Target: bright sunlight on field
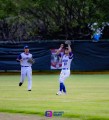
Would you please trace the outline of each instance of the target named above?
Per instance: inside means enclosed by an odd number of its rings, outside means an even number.
[[[56,96],[56,92],[58,91],[58,75],[33,75],[33,86],[32,91],[27,91],[27,78],[23,86],[19,87],[18,85],[20,76],[18,75],[8,75],[10,76],[1,75],[0,78],[0,112],[18,113],[22,113],[33,114],[40,116],[44,116],[45,112],[45,111],[49,110],[54,111],[63,111],[64,113],[61,118],[77,118],[80,120],[108,120],[109,118],[109,75],[71,75],[65,82],[67,89],[67,95]]]

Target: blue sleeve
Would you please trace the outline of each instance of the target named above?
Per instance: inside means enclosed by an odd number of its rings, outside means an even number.
[[[20,60],[21,59],[22,59],[21,53],[20,55],[16,58]]]
[[[61,53],[57,55],[59,56],[60,57],[61,57]]]
[[[69,59],[73,59],[73,53],[71,51],[69,54]]]

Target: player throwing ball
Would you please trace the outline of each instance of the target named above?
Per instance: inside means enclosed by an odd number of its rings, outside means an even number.
[[[70,75],[70,70],[71,62],[73,58],[72,50],[70,46],[71,44],[71,42],[69,41],[67,41],[64,43],[68,45],[68,47],[64,47],[64,44],[61,44],[59,49],[57,50],[56,54],[60,56],[59,57],[63,58],[62,59],[62,69],[60,74],[59,81],[60,86],[59,90],[56,95],[61,95],[62,93],[66,94],[66,88],[64,84],[64,82]],[[62,49],[64,49],[64,54],[61,54]]]
[[[28,78],[28,91],[31,91],[32,87],[32,68],[31,67],[34,62],[32,58],[32,54],[29,53],[29,47],[27,46],[24,47],[24,52],[19,55],[17,59],[18,62],[19,60],[21,67],[21,76],[19,86],[23,86],[22,85],[24,82],[25,77],[27,76]]]

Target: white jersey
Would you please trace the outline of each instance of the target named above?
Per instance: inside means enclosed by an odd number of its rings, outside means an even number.
[[[70,55],[65,55],[65,53],[62,57],[62,69],[65,70],[70,70],[71,62],[73,58],[73,54],[71,53],[68,54]]]
[[[28,53],[27,55],[24,51],[23,54],[22,52],[18,58],[19,60],[22,59],[22,62],[20,62],[21,66],[25,66],[29,67],[33,65],[32,64],[28,62],[27,63],[28,59],[32,58],[32,54]]]

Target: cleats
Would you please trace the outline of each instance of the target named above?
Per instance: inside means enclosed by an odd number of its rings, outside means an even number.
[[[20,81],[19,86],[22,86],[23,83],[22,84]]]
[[[23,83],[21,82],[20,81],[19,86],[22,86]],[[31,89],[27,90],[30,91],[31,91]]]
[[[30,91],[32,90],[27,90]]]
[[[59,91],[55,94],[58,95],[62,95],[62,93],[63,92]]]
[[[66,92],[63,92],[59,91],[55,94],[58,95],[66,95]]]

